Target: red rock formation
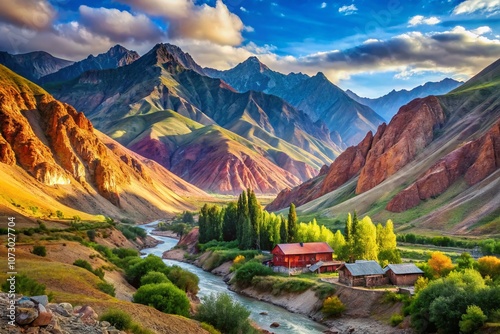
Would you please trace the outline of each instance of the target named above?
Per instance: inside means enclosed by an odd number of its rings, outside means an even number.
[[[437,98],[433,96],[426,97],[428,98],[414,100],[407,105],[402,107],[384,131],[380,135],[380,139],[375,136],[374,143],[367,156],[365,165],[361,171],[356,190],[356,195],[362,193],[376,186],[398,171],[408,163],[413,160],[415,156],[433,140],[434,136],[433,131],[444,124],[445,118],[445,114]]]
[[[393,212],[403,212],[418,205],[421,200],[425,200],[439,195],[446,191],[457,179],[463,176],[468,185],[473,185],[481,181],[500,167],[500,122],[498,122],[484,135],[478,139],[464,145],[450,153],[441,159],[427,171],[415,182],[395,196],[387,205],[386,209]]]

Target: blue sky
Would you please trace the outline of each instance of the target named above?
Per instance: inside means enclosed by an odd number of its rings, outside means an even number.
[[[320,70],[333,82],[344,89],[350,89],[363,96],[376,97],[395,89],[411,88],[429,81],[436,81],[448,77],[465,80],[500,57],[500,0],[379,1],[369,0],[324,1],[248,0],[111,0],[97,1],[67,0],[8,0],[0,2],[0,49],[13,53],[43,50],[59,57],[76,60],[106,51],[117,43],[143,54],[159,42],[168,42],[178,45],[202,65],[223,69],[230,68],[254,54],[270,68],[284,73],[301,72],[313,75]]]

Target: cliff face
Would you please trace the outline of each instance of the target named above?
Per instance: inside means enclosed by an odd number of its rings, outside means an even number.
[[[197,194],[205,196],[202,192],[157,166],[146,166],[139,157],[122,148],[116,143],[107,143],[100,137],[86,117],[69,105],[56,100],[41,88],[33,84],[0,65],[0,162],[13,167],[15,172],[17,166],[31,175],[39,184],[38,189],[57,189],[63,186],[68,192],[60,197],[67,197],[78,208],[94,207],[93,211],[104,210],[105,204],[102,197],[111,203],[116,208],[127,210],[133,209],[142,212],[143,208],[133,207],[148,200],[149,214],[156,214],[165,208],[158,208],[163,204],[166,209],[171,201],[177,203],[178,208],[189,207],[180,197],[171,192]],[[100,201],[94,197],[95,192],[102,196]]]
[[[387,205],[386,209],[393,212],[403,212],[418,205],[423,200],[440,195],[445,191],[457,180],[463,176],[469,187],[481,181],[500,167],[500,122],[498,122],[484,135],[476,140],[469,142],[445,156],[441,159],[413,183],[394,197]]]
[[[356,189],[356,194],[362,193],[376,186],[395,173],[407,164],[433,140],[434,136],[434,131],[443,125],[446,117],[438,99],[432,96],[422,99],[417,99],[402,108],[386,128],[381,133],[377,132],[377,136],[381,137],[373,146],[370,150],[367,156],[365,165],[361,171],[358,183]]]

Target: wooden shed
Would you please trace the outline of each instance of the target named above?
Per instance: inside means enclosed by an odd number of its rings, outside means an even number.
[[[397,285],[406,286],[410,286],[414,285],[417,279],[425,273],[413,263],[405,263],[403,264],[390,264],[385,267],[384,271],[386,275],[389,279],[392,284]]]
[[[389,282],[388,278],[384,275],[384,271],[376,261],[371,260],[367,261],[363,260],[359,260],[354,263],[346,263],[341,265],[337,270],[339,273],[339,282],[351,286],[364,286],[368,287],[385,285]]]
[[[333,249],[325,242],[312,242],[308,243],[289,243],[276,245],[271,252],[273,254],[273,258],[272,262],[274,266],[282,266],[288,268],[302,268],[316,263],[320,261],[327,262],[331,262],[333,259]]]

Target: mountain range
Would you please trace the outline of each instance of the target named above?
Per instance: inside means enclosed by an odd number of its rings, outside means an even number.
[[[0,51],[0,63],[20,75],[31,81],[36,82],[42,77],[58,71],[63,68],[73,64],[73,61],[66,60],[55,57],[46,52],[42,51],[31,52],[29,53],[12,55],[4,51]]]
[[[193,201],[203,198],[210,198],[207,194],[176,176],[161,166],[130,151],[95,129],[86,117],[71,106],[55,99],[42,88],[0,65],[0,161],[1,187],[0,206],[3,212],[15,212],[25,215],[53,216],[58,209],[67,217],[78,215],[84,219],[94,215],[148,219],[161,217],[172,212],[195,208],[194,203],[185,199],[191,197]]]
[[[88,71],[73,80],[44,85],[54,96],[84,112],[97,128],[124,145],[172,170],[187,181],[210,192],[236,194],[251,186],[258,193],[276,193],[285,187],[293,186],[315,175],[323,165],[331,162],[343,150],[330,140],[328,128],[321,121],[313,122],[307,115],[276,96],[254,91],[239,93],[226,83],[200,74],[190,56],[183,53],[176,47],[166,44],[158,44],[152,50],[128,65],[113,69]]]
[[[318,176],[295,188],[282,191],[268,207],[271,211],[285,208],[292,202],[299,206],[298,211],[304,214],[313,213],[333,220],[338,219],[350,211],[357,210],[358,214],[367,214],[377,220],[394,219],[400,232],[409,230],[428,233],[443,231],[453,234],[487,234],[498,235],[500,224],[500,168],[500,59],[461,86],[444,95],[416,99],[401,107],[388,125],[382,124],[375,133],[369,132],[359,144],[348,148],[325,170]]]
[[[225,72],[207,68],[203,69],[207,75],[222,79],[239,92],[258,91],[279,96],[296,108],[305,112],[315,121],[320,120],[325,122],[330,132],[331,139],[338,145],[344,148],[359,142],[367,131],[376,130],[377,126],[385,120],[370,108],[355,101],[339,88],[328,80],[323,73],[319,72],[313,77],[300,73],[291,73],[287,75],[271,70],[256,57],[252,57]]]
[[[400,107],[417,98],[422,98],[431,95],[442,95],[447,93],[460,86],[463,82],[448,78],[446,78],[438,82],[428,82],[423,85],[414,88],[410,90],[393,90],[389,93],[380,97],[372,99],[358,96],[358,95],[350,90],[346,90],[346,94],[354,100],[371,108],[384,118],[388,123],[396,113]]]

